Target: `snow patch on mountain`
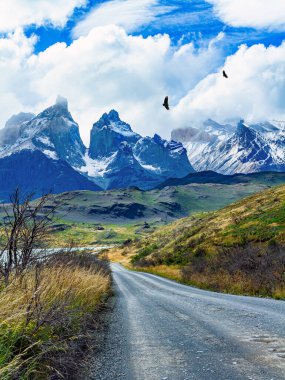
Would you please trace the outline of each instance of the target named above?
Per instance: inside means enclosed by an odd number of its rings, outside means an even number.
[[[56,152],[49,150],[43,150],[43,152],[45,155],[53,160],[57,160],[59,159],[56,153]]]
[[[111,161],[115,158],[116,153],[112,154],[111,156],[100,159],[93,159],[89,157],[88,151],[87,151],[84,157],[84,159],[85,165],[80,168],[78,170],[89,177],[93,177],[95,178],[99,177],[103,177],[107,170],[106,170]]]

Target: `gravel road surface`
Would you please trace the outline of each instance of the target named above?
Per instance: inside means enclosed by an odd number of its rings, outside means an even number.
[[[102,347],[96,356],[86,379],[123,380],[205,380],[242,380],[246,379],[257,380],[274,380],[285,379],[285,302],[249,297],[233,296],[205,291],[183,285],[149,274],[128,271],[118,264],[112,265],[116,298]]]

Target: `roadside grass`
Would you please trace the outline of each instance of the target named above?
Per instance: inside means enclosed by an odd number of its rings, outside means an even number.
[[[78,360],[74,362],[74,355],[78,354],[78,348],[86,343],[86,336],[89,327],[96,318],[96,313],[102,306],[110,290],[110,279],[108,265],[101,262],[93,256],[85,253],[70,254],[62,253],[43,265],[27,269],[21,276],[12,276],[7,286],[1,285],[0,298],[0,378],[4,380],[17,379],[25,380],[30,379],[51,379],[55,374],[59,377],[73,379],[72,373],[76,370]]]
[[[140,267],[133,267],[129,268],[140,272],[148,273],[160,276],[174,281],[181,282],[183,283],[180,267],[176,266],[159,265],[157,266],[144,268]]]
[[[133,244],[129,249],[129,265],[133,268],[165,276],[170,278],[173,276],[181,282],[207,289],[223,292],[280,298],[285,298],[285,186],[280,186],[246,198],[218,211],[197,214],[174,222],[158,229],[153,233]],[[175,272],[180,270],[180,276]]]
[[[121,264],[127,268],[130,269],[132,268],[130,261],[132,257],[134,254],[132,247],[125,246],[124,248],[119,247],[106,250],[105,252],[103,251],[101,255],[104,257],[106,255],[107,258],[112,262],[120,263]]]

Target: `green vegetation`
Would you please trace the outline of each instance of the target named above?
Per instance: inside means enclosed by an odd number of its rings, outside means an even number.
[[[181,268],[180,279],[185,282],[209,289],[238,293],[278,297],[285,297],[285,186],[281,186],[247,198],[239,202],[214,212],[200,214],[179,220],[167,226],[162,227],[149,236],[139,241],[135,246],[131,261],[134,266],[141,268],[149,268],[153,271],[161,266],[177,267]]]
[[[76,223],[64,220],[56,220],[55,227],[59,224],[63,227],[59,230],[53,227],[49,242],[50,247],[61,247],[69,246],[71,243],[79,247],[85,247],[110,244],[121,244],[129,239],[135,240],[140,236],[144,236],[154,231],[153,226],[149,229],[144,228],[144,222],[133,224],[118,225],[114,224],[97,224],[82,222],[84,223]]]

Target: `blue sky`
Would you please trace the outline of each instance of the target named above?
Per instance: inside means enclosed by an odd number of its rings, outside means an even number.
[[[87,143],[92,125],[104,113],[116,108],[124,120],[130,123],[134,130],[144,135],[160,134],[164,137],[169,137],[172,129],[179,127],[200,126],[205,119],[211,118],[221,123],[241,118],[249,122],[269,120],[285,120],[285,0],[187,0],[0,0],[0,89],[0,128],[11,115],[23,111],[37,113],[53,103],[59,93],[69,99],[69,107],[75,120],[79,123],[82,136]],[[171,112],[166,113],[161,106],[165,94],[170,96]],[[225,80],[221,74],[224,69],[229,73],[229,80]]]
[[[142,26],[140,25],[131,33],[134,35],[142,35],[145,37],[162,33],[170,34],[173,44],[177,44],[183,37],[183,42],[192,41],[199,46],[204,42],[212,38],[222,31],[226,32],[226,36],[224,43],[226,50],[228,54],[234,52],[240,44],[245,43],[249,46],[260,42],[266,46],[273,45],[278,46],[285,38],[285,31],[279,31],[257,30],[253,28],[238,27],[234,27],[227,25],[216,16],[213,10],[213,5],[201,0],[160,0],[159,6],[174,7],[165,14],[158,15],[155,20],[148,24]],[[90,0],[84,7],[76,8],[65,26],[61,28],[50,25],[38,26],[26,26],[25,31],[26,35],[36,34],[39,38],[35,48],[36,53],[43,51],[50,46],[58,42],[64,42],[70,45],[73,40],[72,31],[78,22],[86,17],[95,8],[103,4],[109,3],[109,0]]]

